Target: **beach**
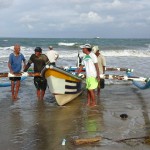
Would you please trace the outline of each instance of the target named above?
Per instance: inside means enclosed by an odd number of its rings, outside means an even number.
[[[32,90],[33,86],[29,86],[33,80],[29,78],[29,81],[23,81],[19,95],[20,99],[15,102],[11,102],[10,88],[2,88],[2,91],[0,95],[1,99],[0,106],[0,128],[1,132],[0,141],[0,149],[11,150],[21,149],[25,150],[30,149],[34,150],[63,149],[81,149],[94,150],[99,148],[103,150],[116,149],[143,149],[145,150],[150,148],[149,143],[144,137],[149,136],[150,123],[149,116],[150,111],[149,94],[149,90],[142,91],[131,85],[107,85],[101,92],[100,98],[97,95],[97,101],[98,105],[95,107],[90,107],[86,106],[86,91],[76,99],[64,106],[58,106],[51,95],[51,99],[47,99],[50,95],[47,90],[46,96],[44,101],[37,101],[35,95]],[[75,145],[73,141],[80,138],[91,138],[98,137],[102,137],[102,141],[93,144]],[[126,114],[129,116],[125,119],[121,119],[120,114]],[[132,140],[125,140],[121,142],[116,142],[120,140],[127,139],[136,138]],[[66,141],[65,145],[61,145],[64,138]],[[31,88],[26,89],[27,85]],[[23,92],[26,91],[26,94]]]
[[[15,103],[11,99],[11,95],[10,86],[6,87],[0,87],[0,134],[0,150],[7,150],[64,150],[114,150],[118,149],[123,150],[129,149],[142,150],[146,150],[150,148],[150,140],[148,136],[150,136],[150,103],[149,98],[150,96],[149,89],[141,90],[133,85],[131,81],[105,80],[105,88],[101,90],[100,96],[96,96],[98,106],[94,107],[90,107],[86,106],[86,89],[80,96],[64,106],[58,106],[53,96],[47,88],[44,101],[38,101],[36,97],[36,90],[34,86],[32,77],[29,77],[21,82],[21,87],[19,93],[19,99]],[[52,39],[0,39],[0,49],[1,53],[0,60],[1,72],[7,72],[8,70],[7,63],[10,52],[12,52],[12,47],[14,43],[21,43],[22,47],[22,53],[24,53],[27,59],[34,51],[34,46],[37,45],[43,47],[43,53],[47,52],[47,46],[51,45],[59,52],[60,57],[57,63],[58,66],[71,66],[76,64],[78,50],[81,56],[82,53],[78,46],[83,43],[90,43],[93,45],[101,45],[102,53],[106,56],[107,66],[122,67],[134,69],[133,74],[137,76],[150,77],[149,65],[150,61],[150,40],[139,39],[135,40],[127,39],[122,40],[112,39],[101,39]],[[103,138],[98,142],[90,144],[76,145],[74,143],[75,139],[94,138],[97,137]],[[106,72],[110,74],[118,74],[125,75],[125,72]],[[4,78],[6,80],[0,79],[0,85],[3,83],[9,82],[8,78]],[[121,119],[120,114],[126,114],[127,118]],[[64,139],[66,140],[65,145],[61,145]]]

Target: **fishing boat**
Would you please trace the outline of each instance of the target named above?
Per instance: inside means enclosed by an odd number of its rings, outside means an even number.
[[[48,87],[50,91],[55,97],[56,101],[58,104],[59,105],[63,105],[71,101],[81,94],[82,92],[82,80],[81,78],[77,76],[72,74],[72,73],[65,71],[64,69],[52,66],[48,66],[48,65],[42,70],[41,75],[45,77],[47,81],[48,85]]]
[[[0,73],[0,78],[5,77],[20,77],[25,78],[31,76],[29,77],[40,76],[44,76],[47,80],[49,90],[54,96],[59,106],[63,105],[71,101],[77,97],[81,94],[85,84],[83,84],[84,80],[82,77],[83,77],[85,73],[85,69],[84,67],[80,76],[77,76],[75,70],[78,68],[76,67],[67,67],[67,66],[62,68],[51,66],[46,65],[44,69],[43,69],[41,73],[35,73],[31,71],[30,72],[13,74],[9,73]],[[126,73],[126,75],[111,74],[101,74],[100,77],[102,79],[118,80],[131,81],[133,84],[134,85],[140,89],[146,89],[150,88],[150,78],[140,77],[134,76],[132,75],[133,69],[123,68],[110,67],[106,67],[105,71],[125,71]]]

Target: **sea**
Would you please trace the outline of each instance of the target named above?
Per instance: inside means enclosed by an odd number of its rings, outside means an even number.
[[[87,39],[81,38],[83,39],[77,38],[67,38],[69,39],[63,38],[0,38],[0,53],[1,51],[0,59],[1,71],[8,71],[8,67],[7,69],[6,65],[10,53],[13,52],[13,48],[14,44],[19,43],[21,46],[21,51],[25,56],[28,61],[30,55],[35,52],[34,51],[35,47],[39,46],[43,49],[43,53],[46,53],[48,50],[48,46],[53,46],[55,50],[59,53],[59,59],[57,63],[58,66],[64,65],[65,66],[74,66],[76,65],[78,53],[82,56],[83,56],[82,50],[80,49],[80,45],[82,45],[88,43],[94,46],[94,45],[98,45],[100,49],[102,54],[106,57],[107,65],[107,66],[116,67],[125,67],[134,69],[136,75],[143,75],[148,77],[150,75],[149,71],[149,67],[150,47],[150,39],[109,39],[93,38]]]
[[[21,82],[21,87],[19,93],[20,99],[14,103],[11,99],[11,95],[10,86],[6,87],[0,87],[0,149],[11,150],[42,150],[85,150],[95,150],[99,149],[103,150],[128,149],[142,149],[146,150],[150,148],[149,144],[150,139],[147,139],[146,136],[150,136],[150,103],[149,99],[150,95],[149,89],[141,90],[134,86],[131,81],[109,80],[105,80],[105,88],[101,90],[100,96],[96,96],[97,100],[98,106],[94,108],[90,108],[86,106],[86,89],[81,96],[64,106],[59,106],[57,105],[53,96],[47,88],[44,101],[37,101],[36,94],[36,90],[33,83],[33,78],[30,77]],[[106,60],[106,67],[117,67],[133,69],[133,76],[150,78],[150,39],[115,39],[93,38],[8,38],[0,38],[0,73],[7,72],[9,71],[7,65],[9,54],[13,52],[13,48],[16,43],[21,45],[21,53],[23,53],[27,61],[37,46],[42,48],[42,53],[46,53],[49,49],[47,47],[52,46],[59,54],[59,58],[57,62],[57,66],[76,66],[78,54],[82,57],[84,55],[80,46],[81,45],[89,43],[93,46],[98,45],[100,49],[101,54],[105,56]],[[103,138],[100,142],[96,143],[79,145],[75,145],[73,141],[79,138],[83,139],[96,137],[99,136]],[[127,74],[124,72],[114,72],[110,71],[106,74],[125,75]],[[9,78],[0,78],[0,84],[9,82]],[[127,114],[129,118],[122,120],[119,116],[123,113]],[[65,145],[61,143],[65,139]]]

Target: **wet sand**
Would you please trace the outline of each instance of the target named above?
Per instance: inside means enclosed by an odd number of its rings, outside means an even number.
[[[94,107],[86,107],[86,93],[84,90],[83,94],[76,99],[64,106],[58,106],[47,89],[44,101],[37,101],[36,99],[35,90],[32,79],[27,80],[22,82],[21,88],[19,94],[20,99],[14,103],[11,100],[10,87],[0,88],[0,134],[0,150],[64,150],[99,150],[97,149],[106,150],[114,150],[118,149],[123,150],[131,149],[140,150],[144,149],[145,150],[150,149],[150,145],[149,139],[144,139],[145,136],[150,136],[150,103],[149,99],[150,95],[149,90],[140,90],[132,85],[106,85],[105,89],[101,90],[101,96],[97,98],[98,106]],[[102,141],[92,144],[81,145],[77,146],[72,143],[72,141],[78,138],[91,138],[97,136],[103,137]],[[128,118],[124,120],[120,118],[120,114],[124,114],[128,114]],[[123,139],[127,139],[129,138],[136,138],[138,139],[125,140],[118,142],[116,141]],[[66,142],[64,146],[62,144],[62,139],[66,139]]]

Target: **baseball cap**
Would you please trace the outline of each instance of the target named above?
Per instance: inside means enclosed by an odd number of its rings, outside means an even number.
[[[35,52],[42,52],[42,51],[41,47],[36,47],[35,50]]]
[[[96,53],[99,49],[99,47],[98,46],[94,46],[92,49],[93,53]]]
[[[84,44],[86,45],[81,45],[80,48],[91,48],[93,47],[89,44]]]
[[[49,46],[49,49],[53,49],[53,47],[51,46]]]

